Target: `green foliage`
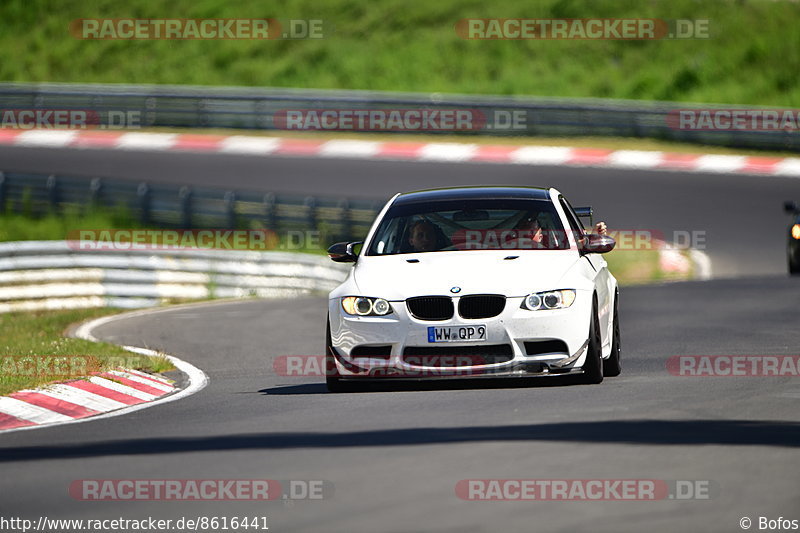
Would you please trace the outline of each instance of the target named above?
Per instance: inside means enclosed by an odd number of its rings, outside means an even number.
[[[22,213],[0,213],[0,242],[28,240],[59,240],[68,238],[69,232],[81,229],[137,229],[139,225],[128,209],[122,206],[111,208],[104,208],[98,207],[83,209],[76,206],[69,206],[63,214],[49,213],[40,217],[31,216],[29,208],[24,208]]]
[[[265,86],[581,97],[600,97],[793,106],[800,106],[800,32],[795,28],[800,17],[800,3],[757,0],[654,0],[647,2],[624,0],[600,2],[589,0],[478,1],[364,0],[284,0],[280,2],[204,0],[88,0],[84,1],[6,0],[0,4],[0,49],[7,51],[0,65],[0,80]],[[605,17],[709,20],[710,39],[639,41],[555,40],[464,40],[457,36],[453,25],[462,18],[553,18],[558,17]],[[235,18],[322,19],[327,32],[324,39],[286,40],[79,40],[69,34],[69,21],[81,18],[124,18]]]

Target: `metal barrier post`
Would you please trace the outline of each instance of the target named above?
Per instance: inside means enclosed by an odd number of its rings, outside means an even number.
[[[150,191],[149,186],[143,182],[137,186],[137,195],[140,212],[140,222],[144,227],[150,224]]]
[[[183,229],[192,229],[192,190],[187,186],[182,186],[179,191],[179,199],[181,207],[181,223]]]

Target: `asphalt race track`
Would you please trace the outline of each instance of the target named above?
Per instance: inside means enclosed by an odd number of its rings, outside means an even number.
[[[190,398],[109,419],[0,436],[2,514],[32,518],[147,518],[266,516],[270,531],[380,532],[575,531],[741,531],[739,519],[749,516],[756,531],[759,517],[800,519],[800,417],[800,380],[796,377],[678,377],[667,372],[667,359],[677,355],[797,355],[800,280],[785,276],[782,200],[800,197],[800,184],[794,179],[572,168],[316,160],[175,154],[148,155],[90,151],[40,150],[1,148],[2,168],[213,184],[224,171],[225,183],[278,191],[315,184],[317,194],[355,190],[379,197],[396,190],[459,183],[518,183],[555,185],[577,204],[591,203],[612,227],[705,230],[715,273],[735,278],[622,289],[620,302],[624,374],[590,387],[554,381],[507,382],[456,387],[404,388],[354,394],[327,394],[320,378],[277,376],[272,367],[275,356],[322,354],[326,308],[324,297],[204,304],[164,310],[106,324],[93,332],[104,340],[163,350],[197,365],[211,377],[209,386]],[[229,502],[83,502],[69,496],[70,482],[83,479],[239,479],[324,480],[334,489],[322,501]],[[461,479],[637,479],[702,481],[710,487],[710,499],[576,502],[475,502],[460,500],[454,488]]]

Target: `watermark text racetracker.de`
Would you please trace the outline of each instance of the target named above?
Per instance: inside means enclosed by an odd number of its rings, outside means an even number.
[[[457,250],[516,249],[536,249],[556,247],[572,240],[578,242],[585,236],[577,232],[545,229],[490,229],[484,230],[460,229],[454,232],[450,238],[453,246]],[[702,250],[706,248],[706,232],[702,230],[676,230],[668,233],[655,229],[613,229],[606,233],[615,240],[615,251],[636,251],[673,249],[677,250],[690,249]]]
[[[674,355],[666,360],[666,369],[671,375],[682,377],[800,377],[800,355]]]
[[[385,365],[381,366],[374,365],[368,373],[369,378],[445,378],[479,376],[486,374],[482,366],[488,364],[483,357],[475,355],[431,355],[429,356],[407,356],[403,359],[408,366],[401,368],[395,368],[387,360]],[[340,375],[332,360],[328,359],[323,355],[281,355],[273,358],[273,372],[277,375],[285,377],[334,377]],[[361,370],[357,366],[357,361],[352,368],[357,373]],[[459,329],[466,330],[472,327],[467,326]]]
[[[142,129],[141,111],[107,109],[102,111],[87,109],[50,109],[28,108],[16,108],[12,109],[0,109],[0,127],[4,129],[30,130],[47,129],[106,129],[110,130],[133,129]]]
[[[73,499],[84,501],[259,501],[284,500],[316,500],[331,499],[334,490],[332,482],[321,480],[226,479],[82,479],[71,482],[68,492]]]
[[[69,231],[66,238],[67,244],[71,249],[81,251],[173,250],[186,249],[239,250],[251,250],[255,251],[319,249],[322,245],[321,233],[317,230],[302,231],[294,230],[279,232],[267,229],[242,230],[214,229],[191,230],[185,229],[83,229]]]
[[[455,493],[460,499],[470,501],[565,501],[577,502],[594,501],[636,501],[640,502],[666,500],[709,500],[719,495],[718,485],[710,480],[613,479],[466,479],[456,482]]]
[[[93,372],[100,371],[104,366],[97,357],[89,355],[39,355],[35,354],[15,355],[6,355],[0,356],[0,375],[17,377],[56,378],[81,377]],[[134,368],[141,364],[140,355],[129,358],[120,357],[108,362],[107,366],[112,367],[116,366]],[[125,364],[133,363],[134,367]]]
[[[117,18],[113,19],[76,19],[70,22],[70,33],[74,38],[84,40],[197,40],[240,39],[270,40],[281,39],[321,39],[331,33],[331,25],[322,19],[296,19],[258,18],[254,19],[240,18],[229,18],[189,19],[179,18],[157,19]]]
[[[567,39],[576,40],[652,40],[675,39],[710,39],[710,21],[706,19],[662,19],[584,18],[531,19],[517,18],[475,18],[458,20],[455,24],[456,35],[464,39],[493,40],[499,39],[518,40],[522,39],[539,40]]]
[[[259,250],[288,250],[321,249],[323,238],[320,230],[289,230],[279,232],[263,228],[246,230],[216,229],[84,229],[70,230],[65,238],[70,249],[81,251],[173,250],[180,249]],[[458,250],[515,249],[541,249],[579,240],[584,236],[561,230],[527,230],[507,229],[472,230],[462,229],[453,233],[451,237],[452,245]],[[702,230],[677,230],[667,233],[656,229],[632,229],[614,229],[607,233],[616,241],[615,250],[620,251],[660,250],[665,249],[706,249],[706,232]]]
[[[499,131],[525,131],[528,127],[528,111],[513,109],[476,109],[466,108],[436,109],[420,107],[391,109],[379,108],[327,108],[283,109],[276,112],[273,117],[273,125],[276,129],[306,131],[378,131],[401,132],[469,132],[490,130]]]
[[[800,110],[794,109],[676,109],[669,111],[666,117],[667,126],[673,129],[687,131],[768,132],[776,132],[797,133],[800,129]]]
[[[123,356],[112,356],[101,359],[92,355],[75,355],[7,354],[0,356],[0,375],[8,377],[46,378],[52,380],[87,376],[105,369],[124,368],[140,368],[146,365],[147,356],[134,354]]]

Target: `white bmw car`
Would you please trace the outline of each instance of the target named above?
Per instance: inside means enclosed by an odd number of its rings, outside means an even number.
[[[621,372],[617,282],[602,255],[616,245],[611,237],[585,232],[579,217],[591,215],[591,208],[574,209],[558,190],[526,187],[480,187],[439,189],[397,194],[382,209],[363,243],[336,243],[327,251],[333,261],[355,263],[346,280],[329,294],[327,337],[327,387],[332,392],[348,390],[353,383],[364,380],[511,377],[580,375],[580,382],[595,383]]]

